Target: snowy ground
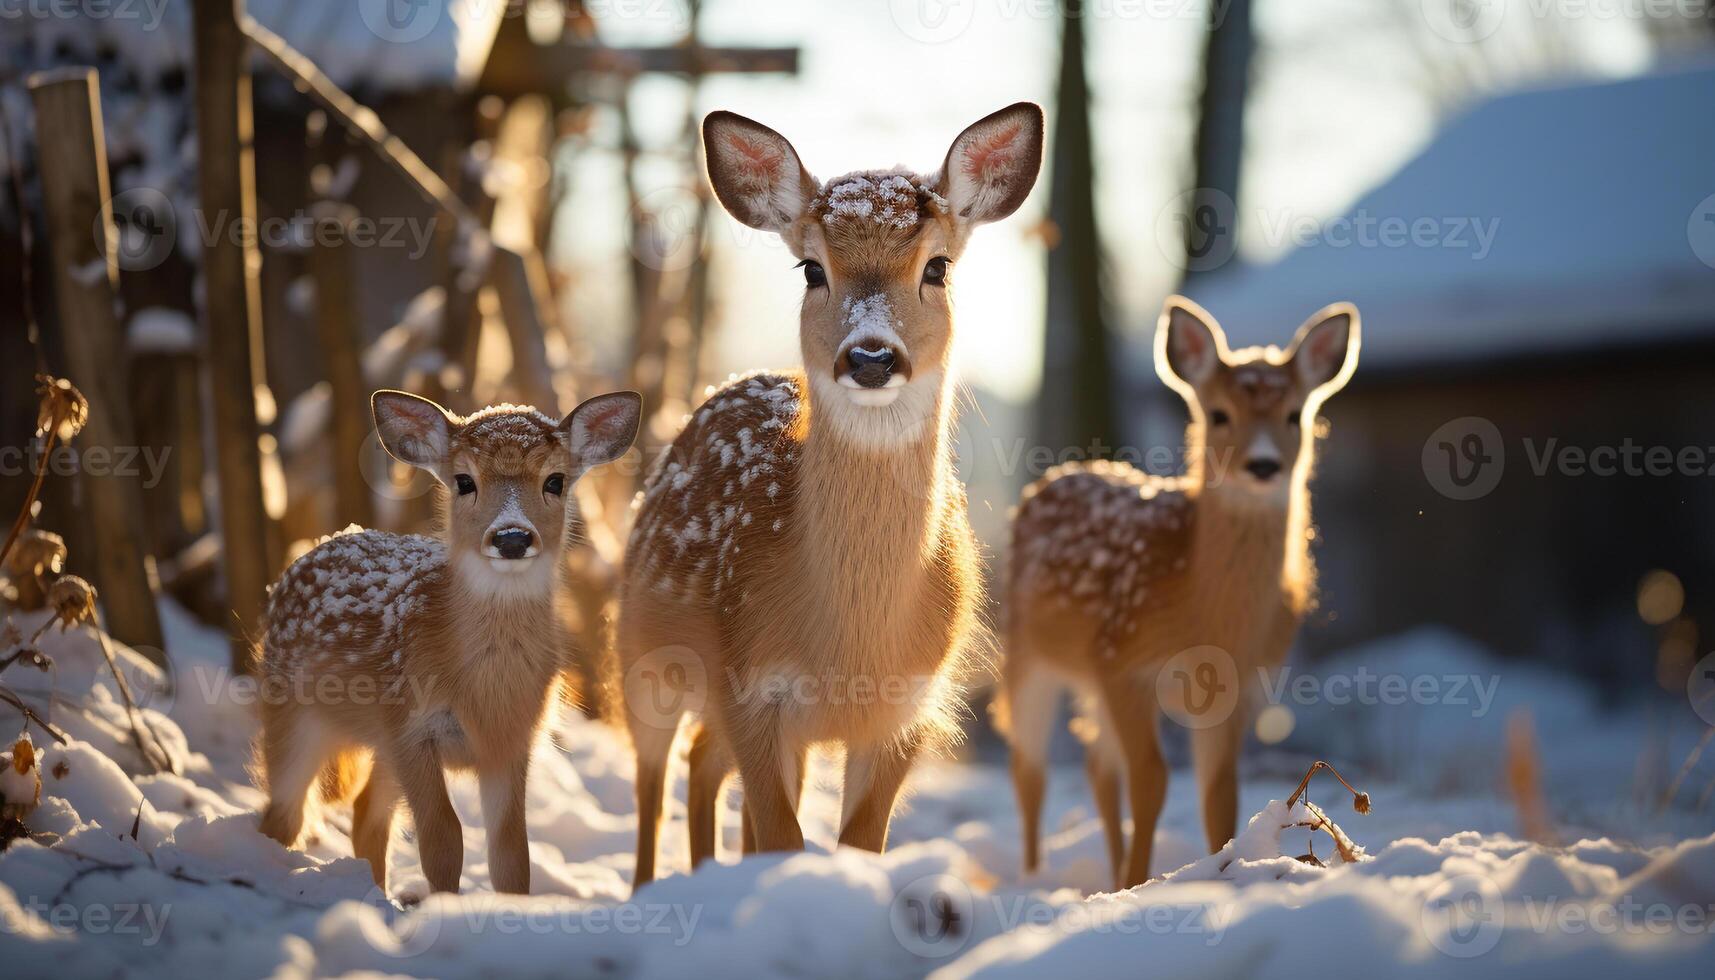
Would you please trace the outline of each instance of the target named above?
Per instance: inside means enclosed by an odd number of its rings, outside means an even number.
[[[344,813],[333,813],[303,853],[283,850],[254,830],[259,796],[247,777],[251,711],[224,671],[225,643],[168,608],[169,646],[178,675],[176,698],[155,697],[149,715],[186,764],[184,776],[144,775],[90,633],[45,639],[55,675],[11,667],[8,685],[60,692],[51,717],[75,737],[67,747],[36,736],[45,753],[43,802],[27,823],[61,838],[51,846],[18,840],[0,858],[0,962],[9,976],[342,974],[763,977],[1317,975],[1344,970],[1470,976],[1707,975],[1715,914],[1715,818],[1696,804],[1714,766],[1704,766],[1666,813],[1651,802],[1702,731],[1685,702],[1603,712],[1590,693],[1553,675],[1497,662],[1438,633],[1415,634],[1324,664],[1286,700],[1296,727],[1285,743],[1249,758],[1241,810],[1261,814],[1222,857],[1206,858],[1189,775],[1176,772],[1157,838],[1154,873],[1168,878],[1127,893],[1109,894],[1100,833],[1075,763],[1055,770],[1047,816],[1047,871],[1022,880],[1011,788],[1001,759],[923,766],[885,857],[833,851],[837,761],[818,760],[804,808],[809,854],[761,858],[664,878],[628,901],[633,834],[629,749],[604,727],[570,718],[538,753],[529,802],[534,897],[491,895],[475,784],[455,779],[452,797],[467,830],[463,895],[427,897],[413,842],[396,834],[393,898],[381,895],[350,851]],[[1346,745],[1337,761],[1373,799],[1373,813],[1359,817],[1333,783],[1317,781],[1311,794],[1368,854],[1358,863],[1323,869],[1297,861],[1311,834],[1277,820],[1308,755]],[[1521,707],[1531,710],[1558,847],[1522,842],[1514,805],[1499,789],[1504,725]],[[681,801],[663,835],[668,869],[686,866]],[[1433,679],[1434,691],[1396,704],[1382,678]],[[728,855],[736,843],[736,811],[724,819]]]

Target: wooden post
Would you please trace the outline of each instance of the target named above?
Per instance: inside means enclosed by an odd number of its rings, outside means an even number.
[[[482,322],[478,296],[487,277],[486,265],[492,258],[492,243],[488,233],[497,202],[483,184],[493,145],[482,139],[458,156],[458,194],[473,217],[469,223],[459,221],[442,236],[441,279],[445,297],[441,330],[441,349],[446,365],[456,370],[458,388],[443,393],[456,411],[467,411],[477,408],[473,386]]]
[[[507,329],[513,357],[512,373],[525,398],[550,415],[558,418],[560,411],[549,364],[545,338],[552,315],[546,268],[538,253],[495,247],[490,271],[490,280],[500,304],[501,314]]]
[[[265,385],[259,279],[261,259],[257,243],[251,79],[248,70],[249,47],[239,25],[241,0],[197,0],[193,5],[198,168],[202,222],[215,231],[204,243],[205,327],[213,405],[228,604],[233,613],[233,663],[235,671],[249,669],[248,636],[259,628],[265,591],[275,564],[268,552],[271,535],[263,495],[257,395]]]
[[[35,107],[41,179],[61,333],[73,380],[89,398],[91,415],[81,435],[79,478],[85,492],[94,553],[78,557],[91,562],[112,635],[160,662],[164,640],[146,564],[141,475],[135,467],[140,454],[131,422],[126,349],[116,303],[118,271],[99,90],[94,69],[73,68],[35,75],[29,83]],[[108,456],[97,470],[98,452]]]
[[[316,231],[308,262],[315,286],[316,312],[326,375],[332,388],[332,451],[337,515],[335,523],[339,527],[353,521],[365,527],[374,527],[374,501],[361,464],[370,427],[369,393],[362,374],[360,324],[357,310],[348,232],[359,215],[356,207],[329,200],[312,205],[311,215]]]

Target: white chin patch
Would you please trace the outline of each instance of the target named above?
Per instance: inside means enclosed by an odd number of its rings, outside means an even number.
[[[530,555],[517,559],[508,559],[492,557],[487,558],[488,565],[494,572],[504,575],[512,575],[521,574],[527,571],[535,565],[535,555]]]
[[[866,387],[859,384],[848,375],[842,374],[836,378],[837,382],[848,391],[850,397],[854,404],[866,407],[885,407],[895,402],[908,380],[901,374],[891,375],[884,386],[877,388]]]

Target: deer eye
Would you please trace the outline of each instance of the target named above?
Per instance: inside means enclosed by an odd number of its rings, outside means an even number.
[[[544,484],[544,492],[550,494],[557,496],[561,496],[564,491],[564,474],[558,473],[554,473],[547,478]]]
[[[1301,411],[1298,409],[1294,409],[1287,415],[1287,423],[1293,427],[1298,427],[1301,423]]]
[[[477,489],[474,479],[467,474],[460,473],[455,476],[455,485],[458,492],[461,496],[475,493]]]
[[[1209,413],[1209,423],[1216,426],[1224,426],[1229,424],[1231,420],[1229,415],[1225,410],[1215,409]]]
[[[825,272],[822,266],[815,261],[806,259],[798,264],[803,271],[807,288],[814,288],[826,286],[827,282]]]
[[[929,260],[925,268],[923,276],[923,282],[928,285],[943,286],[946,281],[950,260],[943,256],[938,256]]]

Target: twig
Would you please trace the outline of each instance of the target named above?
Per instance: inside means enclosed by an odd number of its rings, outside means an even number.
[[[0,685],[0,698],[19,710],[27,720],[35,723],[60,744],[68,744],[69,738],[63,731],[41,717],[19,696],[4,685]]]
[[[1370,799],[1367,793],[1359,792],[1349,784],[1333,766],[1324,761],[1318,760],[1310,767],[1293,793],[1286,802],[1289,810],[1305,792],[1312,775],[1321,770],[1329,771],[1353,796],[1354,808],[1359,814],[1367,814],[1370,809]]]
[[[104,622],[98,618],[94,625],[103,654],[114,677],[131,725],[133,737],[145,762],[161,771],[178,774],[177,765],[156,732],[141,715],[137,708],[128,683],[119,667]],[[150,750],[150,742],[160,754],[160,760],[153,757]],[[147,743],[142,736],[145,729],[150,737]]]
[[[2,565],[17,539],[30,520],[32,508],[38,497],[48,468],[46,464],[52,453],[57,437],[58,427],[57,425],[46,434],[41,464],[37,466],[35,475],[30,489],[10,530],[3,546],[0,546],[0,565]]]
[[[1684,781],[1697,764],[1703,751],[1715,736],[1715,725],[1705,730],[1699,741],[1689,753],[1666,792],[1661,803],[1661,809],[1664,810],[1671,805]]]

